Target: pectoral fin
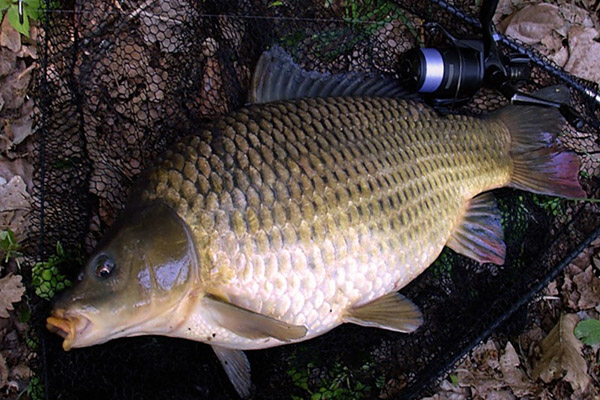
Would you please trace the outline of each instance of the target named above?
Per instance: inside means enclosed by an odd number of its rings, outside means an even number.
[[[501,216],[495,200],[492,194],[485,193],[470,200],[461,224],[457,228],[448,241],[447,246],[459,253],[474,259],[481,263],[491,262],[500,265],[504,264],[506,248],[503,238],[503,230],[501,224]]]
[[[393,292],[381,297],[361,306],[351,308],[348,313],[343,319],[343,321],[369,327],[373,327],[407,333],[412,332],[419,328],[423,322],[422,314],[416,305],[399,293]]]
[[[241,336],[254,339],[257,338],[272,337],[282,341],[290,341],[295,339],[299,339],[305,336],[307,332],[307,327],[299,325],[294,325],[242,308],[211,295],[206,295],[203,299],[206,309],[211,311],[213,318],[223,327]]]
[[[245,398],[250,395],[251,382],[250,373],[250,364],[245,354],[240,350],[230,349],[218,346],[211,346],[217,356],[230,380],[240,397]]]

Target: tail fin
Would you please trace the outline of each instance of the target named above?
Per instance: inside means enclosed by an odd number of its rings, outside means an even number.
[[[514,167],[511,181],[509,186],[532,192],[570,198],[581,198],[586,196],[578,181],[579,167],[579,160],[576,154],[563,148],[555,137],[564,125],[564,121],[559,112],[555,109],[532,106],[510,106],[503,109],[495,116],[505,124],[511,134],[511,155]],[[568,102],[569,91],[565,86],[552,86],[536,92],[536,96],[559,102]]]

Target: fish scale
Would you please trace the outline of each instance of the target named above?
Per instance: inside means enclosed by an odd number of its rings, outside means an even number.
[[[401,287],[417,275],[437,257],[457,223],[468,199],[480,192],[505,185],[510,179],[509,134],[502,124],[459,116],[441,117],[419,104],[404,100],[371,98],[327,98],[295,100],[245,108],[214,123],[197,136],[190,136],[174,147],[148,175],[144,184],[144,201],[162,199],[188,223],[198,242],[209,245],[196,248],[210,265],[201,265],[203,285],[208,292],[224,293],[239,306],[308,328],[307,338],[340,322],[342,315],[350,306],[365,303]]]

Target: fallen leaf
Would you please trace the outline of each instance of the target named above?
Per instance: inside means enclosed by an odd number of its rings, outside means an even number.
[[[31,79],[32,72],[35,67],[35,63],[26,69],[18,70],[3,78],[2,85],[0,88],[0,93],[4,99],[6,108],[14,110],[18,109],[24,105],[26,90]]]
[[[511,342],[508,342],[505,348],[504,354],[500,358],[500,369],[506,383],[510,388],[513,394],[518,397],[521,397],[533,394],[535,390],[535,387],[531,381],[526,376],[524,371],[520,367],[520,360]]]
[[[0,28],[0,45],[9,49],[14,52],[18,52],[21,47],[21,37],[20,33],[13,28],[8,19],[7,14],[5,14],[2,24]]]
[[[25,379],[30,378],[33,374],[32,370],[26,365],[24,364],[20,364],[11,368],[10,374],[9,375],[11,379]]]
[[[11,180],[15,175],[21,176],[25,183],[26,183],[27,191],[31,193],[33,186],[32,179],[34,171],[33,165],[24,158],[18,158],[14,160],[0,159],[0,185],[5,183]]]
[[[512,0],[499,0],[497,5],[495,14],[493,18],[493,23],[496,25],[506,16],[513,14],[515,10],[515,6]]]
[[[573,281],[579,294],[579,298],[577,303],[578,309],[584,310],[594,308],[600,304],[600,279],[595,276],[593,272],[593,267],[590,265],[582,272],[573,277]]]
[[[472,397],[468,389],[463,387],[453,385],[452,383],[445,379],[440,385],[440,389],[434,396],[430,397],[426,397],[421,400],[464,400],[472,398]]]
[[[600,321],[596,319],[588,319],[580,322],[576,326],[574,332],[575,336],[579,339],[584,343],[588,345],[595,345],[600,343]]]
[[[600,70],[597,66],[600,65],[600,44],[593,39],[598,38],[598,32],[595,28],[590,28],[578,25],[573,25],[568,32],[568,39],[570,56],[564,67],[565,70],[579,77],[595,82],[600,83]]]
[[[22,116],[19,118],[12,121],[7,121],[5,124],[5,131],[7,134],[8,138],[11,142],[10,147],[20,144],[28,137],[32,134],[33,118],[33,99],[31,99],[25,103],[22,108]]]
[[[8,49],[4,47],[0,47],[0,77],[7,75],[13,71],[16,67],[16,54]]]
[[[563,26],[564,21],[560,14],[559,9],[556,5],[542,3],[540,4],[532,5],[524,8],[517,12],[501,23],[500,27],[504,27],[504,33],[508,36],[521,41],[527,44],[534,44],[539,42],[554,30]]]
[[[8,367],[5,359],[3,355],[0,352],[0,389],[5,387],[8,383]]]
[[[25,289],[21,281],[21,276],[9,273],[9,274],[0,280],[0,318],[6,318],[10,317],[8,311],[14,309],[12,304],[20,301]]]
[[[19,176],[14,176],[8,181],[0,185],[0,198],[3,200],[0,203],[0,229],[9,229],[13,231],[18,241],[27,230],[30,222],[26,217],[31,209],[32,199],[26,188],[24,180]]]
[[[565,381],[569,382],[574,390],[578,390],[585,391],[590,383],[590,379],[587,373],[587,364],[581,353],[582,345],[576,337],[573,332],[578,319],[576,314],[565,314],[560,319],[558,323],[541,343],[542,357],[536,364],[533,373],[534,380],[541,379],[547,383],[556,380],[564,379]]]
[[[567,22],[566,29],[570,25],[579,25],[590,28],[594,26],[594,21],[591,16],[591,13],[584,9],[570,2],[560,6],[560,13]],[[562,36],[566,36],[567,31],[561,31]]]

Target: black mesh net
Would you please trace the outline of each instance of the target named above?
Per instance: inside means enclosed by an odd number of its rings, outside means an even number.
[[[38,265],[29,289],[48,299],[57,286],[76,277],[82,257],[90,251],[121,209],[134,179],[170,144],[197,130],[198,125],[244,104],[251,74],[260,53],[274,43],[280,44],[306,69],[333,72],[356,70],[392,74],[402,52],[427,42],[422,21],[436,21],[459,37],[478,34],[475,2],[345,1],[278,1],[266,0],[196,1],[178,0],[114,1],[86,0],[51,4],[43,23],[36,117],[39,137],[35,151],[41,165],[35,177],[37,208],[33,237],[40,245],[39,260],[54,260]],[[249,353],[256,399],[305,398],[409,398],[424,394],[454,361],[507,320],[587,242],[599,234],[600,208],[592,203],[566,201],[510,190],[497,191],[509,255],[503,267],[480,265],[446,249],[434,265],[402,291],[425,311],[426,324],[415,334],[405,335],[347,325],[305,343]],[[34,313],[40,339],[37,369],[48,399],[114,398],[123,399],[235,399],[235,392],[208,345],[158,336],[122,339],[86,349],[62,352],[59,338],[44,331],[50,303],[37,297]],[[562,72],[534,51],[503,37],[503,48],[527,52],[536,62],[531,81],[522,88],[527,91],[562,82],[572,88],[572,103],[588,122],[582,131],[565,130],[563,141],[580,155],[582,162],[581,182],[590,197],[597,197],[600,186],[600,135],[597,112],[585,90],[595,86]],[[483,90],[470,104],[450,112],[484,114],[506,103],[497,94]]]

